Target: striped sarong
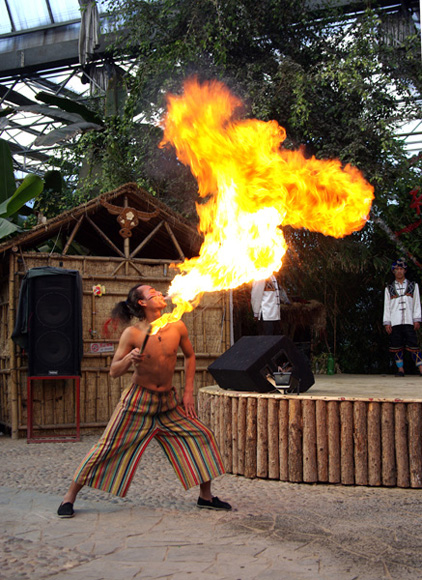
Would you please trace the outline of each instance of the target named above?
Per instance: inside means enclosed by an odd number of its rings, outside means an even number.
[[[74,479],[77,483],[106,491],[121,497],[126,495],[142,454],[154,436],[165,453],[185,489],[201,484],[225,473],[221,456],[213,433],[198,419],[187,417],[183,407],[178,404],[175,389],[165,392],[156,392],[148,390],[136,384],[132,384],[123,394],[101,438],[88,453],[75,472]]]

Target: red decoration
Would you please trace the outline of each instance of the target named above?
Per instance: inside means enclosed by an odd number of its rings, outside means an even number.
[[[420,207],[422,204],[422,194],[418,197],[416,197],[416,195],[420,190],[419,186],[410,192],[410,194],[412,197],[412,201],[410,205],[411,208],[416,210],[417,215],[420,215]]]
[[[412,196],[412,200],[410,204],[410,208],[415,209],[417,214],[420,215],[421,211],[420,206],[421,208],[422,202],[422,194],[417,197],[417,193],[420,191],[420,187],[416,187],[408,193]],[[407,226],[396,232],[395,231],[395,236],[397,237],[404,233],[408,233],[412,231],[421,225],[422,219],[421,219]]]

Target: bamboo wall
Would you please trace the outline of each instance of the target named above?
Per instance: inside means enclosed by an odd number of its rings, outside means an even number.
[[[165,294],[175,273],[169,266],[169,261],[132,259],[129,263],[119,258],[79,257],[30,253],[18,255],[12,252],[10,256],[10,276],[5,270],[0,287],[0,342],[1,354],[0,385],[0,424],[12,430],[12,436],[25,436],[27,421],[27,356],[9,339],[14,325],[21,281],[26,271],[32,267],[51,266],[78,270],[82,276],[83,290],[83,350],[81,386],[81,433],[105,426],[120,397],[121,392],[128,384],[132,373],[116,379],[109,378],[108,370],[120,336],[121,328],[109,337],[104,336],[103,327],[115,303],[126,298],[128,290],[137,283],[150,284]],[[221,355],[229,346],[230,337],[228,303],[226,293],[206,294],[200,304],[193,312],[185,315],[183,319],[187,326],[197,359],[195,391],[214,382],[207,370],[208,365]],[[60,379],[34,382],[34,429],[45,431],[71,429],[75,414],[74,388],[71,382]],[[173,384],[180,395],[184,380],[183,355],[179,352]],[[101,296],[93,296],[92,285],[103,285],[106,292]]]
[[[10,321],[9,292],[8,261],[0,264],[0,356],[0,418],[7,424],[11,423],[11,410],[9,404],[11,399],[10,392],[10,383],[8,379],[10,375],[10,368],[11,364],[10,355],[10,344],[8,339],[11,333],[9,326]]]
[[[347,399],[343,398],[335,399],[291,395],[248,393],[223,390],[214,386],[201,389],[198,399],[200,417],[215,433],[222,453],[227,471],[250,478],[265,478],[300,483],[327,483],[334,484],[418,488],[422,488],[422,402],[405,402]]]

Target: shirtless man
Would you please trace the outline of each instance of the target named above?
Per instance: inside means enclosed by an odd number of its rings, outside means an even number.
[[[112,312],[112,318],[128,324],[133,317],[139,318],[138,323],[125,329],[122,334],[110,368],[110,376],[115,377],[123,376],[132,366],[134,370],[130,386],[125,390],[100,440],[88,453],[76,471],[72,482],[58,510],[58,515],[63,518],[74,517],[73,505],[80,490],[85,485],[125,497],[141,457],[150,440],[155,437],[167,456],[185,489],[200,485],[197,507],[209,509],[230,510],[232,506],[211,495],[211,479],[224,474],[224,465],[213,434],[196,416],[194,398],[195,355],[184,322],[178,321],[167,325],[149,338],[142,353],[140,352],[150,323],[159,318],[167,304],[161,293],[146,284],[131,288],[126,300],[117,304]],[[185,384],[182,405],[178,403],[172,382],[179,346],[185,356]]]

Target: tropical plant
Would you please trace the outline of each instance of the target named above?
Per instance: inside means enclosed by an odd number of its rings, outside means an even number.
[[[34,199],[40,195],[43,189],[43,181],[39,176],[31,174],[26,176],[17,188],[14,177],[12,157],[8,143],[0,138],[0,180],[1,185],[0,192],[0,239],[4,238],[22,230],[23,225],[21,216],[31,211],[25,204]]]

